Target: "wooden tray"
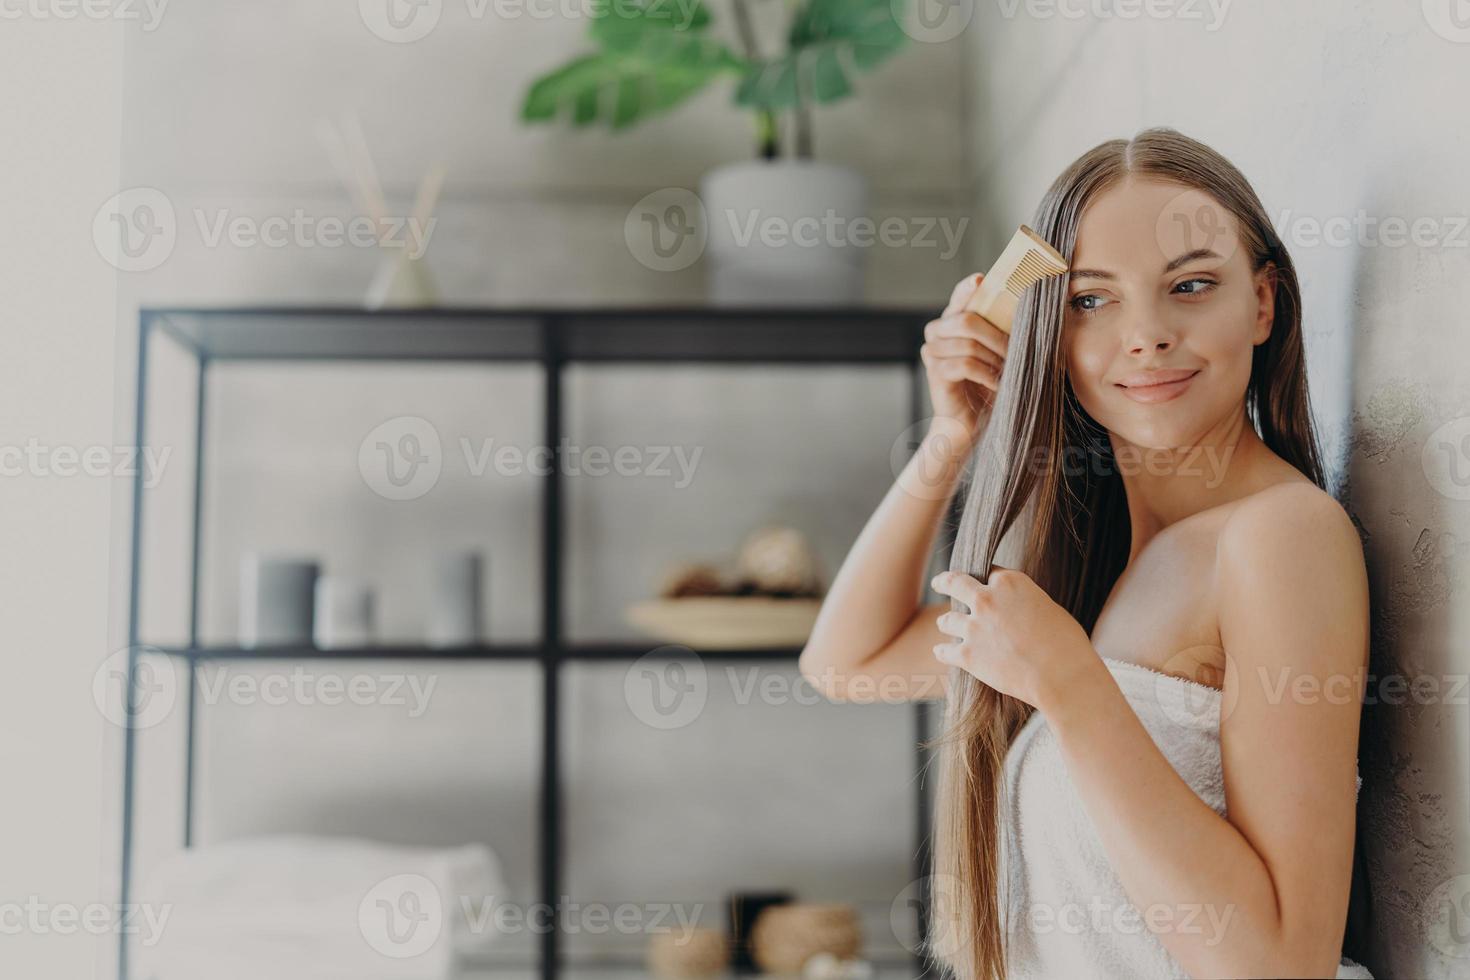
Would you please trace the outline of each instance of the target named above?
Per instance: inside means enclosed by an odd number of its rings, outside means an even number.
[[[821,604],[820,598],[778,598],[763,596],[692,596],[676,598],[644,600],[630,605],[625,611],[626,621],[660,639],[689,646],[695,649],[731,649],[800,646],[805,644]]]

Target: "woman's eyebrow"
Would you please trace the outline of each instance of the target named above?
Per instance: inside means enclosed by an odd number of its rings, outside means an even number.
[[[1163,274],[1168,274],[1186,263],[1199,259],[1211,258],[1223,260],[1223,256],[1208,248],[1199,248],[1183,254],[1170,261],[1163,270]],[[1073,269],[1070,273],[1070,279],[1094,278],[1108,280],[1116,279],[1116,274],[1105,270],[1087,269]]]

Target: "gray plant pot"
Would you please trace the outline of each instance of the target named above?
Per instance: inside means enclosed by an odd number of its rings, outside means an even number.
[[[862,299],[865,258],[870,247],[862,244],[861,226],[853,226],[854,219],[865,217],[868,197],[866,180],[857,172],[844,166],[805,160],[747,161],[723,166],[706,173],[700,185],[708,232],[706,251],[709,299],[715,305],[855,305]]]

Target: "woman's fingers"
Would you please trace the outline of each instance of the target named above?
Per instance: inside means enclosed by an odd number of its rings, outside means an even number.
[[[998,370],[1002,367],[1003,360],[1001,356],[974,338],[964,337],[942,336],[926,342],[921,346],[921,358],[927,348],[929,353],[939,358],[956,358],[973,357]]]
[[[984,586],[972,576],[954,571],[939,572],[932,578],[930,585],[937,593],[955,598],[967,605],[973,611],[979,603]]]
[[[1010,336],[977,314],[969,311],[961,311],[931,321],[925,327],[924,336],[925,342],[948,337],[973,339],[1003,357],[1007,354]]]
[[[974,273],[959,281],[954,288],[949,301],[942,315],[947,316],[963,310],[983,279],[983,275],[979,273]]]
[[[941,380],[953,382],[967,380],[998,391],[999,382],[999,370],[992,365],[971,357],[950,357],[940,359],[933,369],[935,376]]]

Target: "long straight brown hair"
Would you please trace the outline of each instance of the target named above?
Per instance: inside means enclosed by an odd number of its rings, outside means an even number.
[[[1127,562],[1131,533],[1125,490],[1104,429],[1079,405],[1068,377],[1061,343],[1068,276],[1060,276],[1028,289],[1017,308],[1007,361],[988,426],[977,447],[949,567],[987,581],[1002,539],[1025,511],[1019,566],[1090,633],[1106,598]],[[1082,155],[1057,178],[1040,203],[1031,226],[1072,262],[1082,212],[1099,194],[1130,175],[1204,190],[1237,220],[1239,240],[1256,271],[1270,262],[1276,266],[1274,321],[1268,340],[1255,347],[1245,398],[1248,415],[1265,444],[1321,487],[1324,482],[1309,403],[1300,313],[1300,288],[1293,264],[1254,190],[1237,168],[1213,149],[1170,128],[1151,128],[1128,140],[1108,140]],[[931,913],[924,951],[936,966],[947,966],[958,980],[1005,980],[1008,911],[1002,908],[999,826],[1005,758],[1011,743],[1034,709],[954,668],[942,731],[928,746],[938,747]]]

